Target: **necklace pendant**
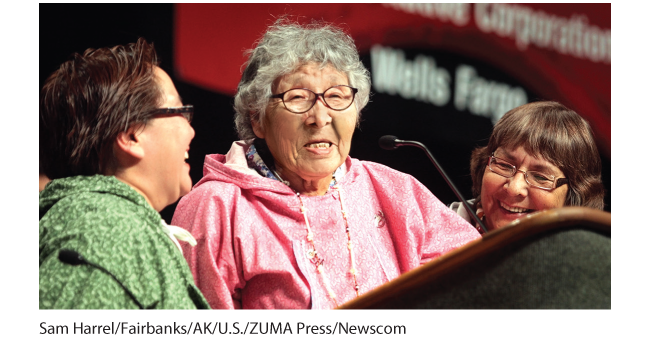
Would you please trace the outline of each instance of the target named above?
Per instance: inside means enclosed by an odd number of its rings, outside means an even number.
[[[317,253],[315,249],[310,249],[308,250],[307,250],[306,254],[307,256],[310,260],[314,258],[315,257]]]
[[[385,220],[384,215],[382,211],[379,211],[374,220],[374,225],[378,228],[380,228],[384,226],[385,224]]]

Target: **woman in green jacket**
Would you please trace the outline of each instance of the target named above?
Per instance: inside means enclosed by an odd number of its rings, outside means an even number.
[[[180,250],[179,239],[194,243],[194,239],[182,229],[166,225],[158,212],[188,192],[192,185],[186,160],[194,131],[190,124],[193,107],[183,105],[170,77],[159,67],[154,47],[141,39],[135,43],[111,48],[89,49],[82,55],[75,54],[48,78],[42,90],[40,100],[40,159],[44,174],[52,180],[39,195],[39,308],[126,309],[150,308],[179,309],[208,308],[207,303],[194,284],[193,278]]]

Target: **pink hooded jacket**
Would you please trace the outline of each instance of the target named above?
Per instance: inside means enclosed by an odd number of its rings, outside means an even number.
[[[204,176],[178,204],[171,223],[189,230],[199,243],[194,248],[184,244],[183,251],[197,284],[212,308],[261,308],[324,309],[333,308],[356,297],[351,260],[342,208],[346,209],[360,295],[480,236],[472,226],[443,204],[424,186],[411,176],[375,163],[346,158],[347,173],[338,184],[339,189],[332,189],[322,196],[302,196],[318,255],[324,259],[324,273],[319,273],[306,254],[308,250],[306,222],[300,208],[300,200],[292,189],[279,181],[263,177],[248,167],[245,156],[247,146],[241,141],[237,141],[226,156],[217,154],[205,156]],[[334,298],[326,291],[325,280],[329,281]]]

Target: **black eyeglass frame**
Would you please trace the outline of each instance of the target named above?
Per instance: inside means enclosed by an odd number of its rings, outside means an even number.
[[[178,107],[174,107],[162,108],[158,109],[153,112],[153,115],[166,114],[181,114],[190,122],[192,121],[194,110],[194,106],[192,105],[183,105],[185,106]]]
[[[269,97],[272,98],[280,98],[282,101],[285,108],[289,111],[295,114],[302,114],[310,110],[315,104],[319,96],[323,98],[323,101],[326,105],[329,108],[336,111],[342,111],[350,107],[354,102],[358,89],[347,85],[337,85],[331,87],[327,89],[322,93],[317,93],[307,88],[293,88],[281,93],[276,94]],[[284,95],[288,92],[297,89],[306,90],[316,95],[314,97],[310,106],[305,110],[301,112],[297,112],[292,110],[288,108],[284,100]],[[324,94],[331,89],[337,87],[349,87],[352,91],[352,99],[349,105],[343,108],[333,108],[328,104]]]
[[[496,157],[493,152],[492,154],[488,159],[488,168],[494,173],[500,176],[507,178],[511,178],[515,176],[517,172],[521,172],[524,174],[524,178],[529,186],[537,188],[548,191],[551,191],[565,184],[569,183],[569,179],[562,177],[556,179],[554,175],[550,175],[553,181],[554,187],[548,188],[543,187],[530,183],[528,179],[528,171],[524,171],[518,168],[514,165],[506,160]],[[497,172],[491,167],[492,159],[498,160],[503,162],[511,166],[515,170],[512,176],[505,176],[501,173]],[[532,172],[538,172],[533,170]]]

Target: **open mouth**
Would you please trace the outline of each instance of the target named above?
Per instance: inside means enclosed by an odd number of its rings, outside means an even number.
[[[189,159],[189,155],[188,151],[185,151],[184,158],[186,161]]]
[[[316,142],[314,143],[309,143],[304,146],[308,148],[321,149],[325,149],[329,148],[334,144],[330,142]]]
[[[504,202],[499,202],[501,208],[509,212],[514,213],[529,213],[535,210],[532,209],[528,209],[524,208],[516,207],[509,206],[503,203]]]

